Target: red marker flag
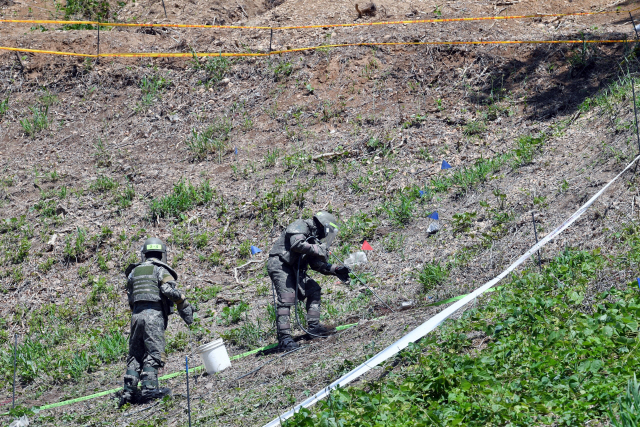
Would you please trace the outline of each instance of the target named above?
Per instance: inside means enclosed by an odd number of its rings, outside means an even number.
[[[362,250],[369,250],[369,251],[373,250],[373,249],[369,243],[365,240],[362,245]]]

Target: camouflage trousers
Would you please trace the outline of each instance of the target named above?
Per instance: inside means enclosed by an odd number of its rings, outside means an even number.
[[[164,318],[160,303],[150,302],[137,302],[134,307],[131,322],[131,330],[129,340],[129,353],[127,359],[127,371],[125,375],[125,384],[135,388],[141,377],[143,387],[153,388],[157,387],[157,368],[164,366],[166,357],[165,353]]]
[[[290,266],[282,261],[279,256],[271,256],[267,263],[267,271],[275,288],[277,297],[276,310],[276,320],[279,340],[291,334],[290,309],[295,305],[296,279],[296,271]],[[306,274],[306,270],[300,271],[300,285],[297,289],[299,302],[306,300],[307,320],[307,324],[318,324],[320,317],[321,289],[319,284]]]

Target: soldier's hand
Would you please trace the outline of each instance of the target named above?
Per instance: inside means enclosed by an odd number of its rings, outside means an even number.
[[[191,325],[193,323],[193,319],[194,309],[192,305],[188,303],[184,303],[183,307],[178,309],[178,312],[180,316],[187,325]]]
[[[349,283],[350,282],[350,278],[349,276],[350,270],[348,267],[344,266],[339,266],[335,268],[335,274],[341,281],[345,283]]]

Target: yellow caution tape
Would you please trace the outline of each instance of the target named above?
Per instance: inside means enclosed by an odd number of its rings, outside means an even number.
[[[622,43],[629,42],[629,40],[545,40],[541,41],[533,40],[512,40],[508,41],[437,41],[415,42],[370,42],[354,43],[336,44],[316,46],[274,51],[267,53],[249,53],[213,52],[191,53],[181,52],[175,53],[153,52],[119,53],[81,54],[83,53],[53,51],[33,49],[8,47],[0,46],[0,50],[57,55],[74,56],[95,58],[110,57],[127,57],[132,58],[155,57],[182,58],[180,57],[214,57],[218,56],[225,57],[259,57],[311,50],[358,46],[391,46],[414,45],[478,45],[501,44],[577,44],[584,43],[588,44],[607,43]]]
[[[282,30],[324,28],[349,27],[391,25],[429,23],[458,22],[497,20],[527,19],[549,17],[585,16],[618,13],[628,13],[640,10],[640,7],[629,10],[604,11],[596,12],[575,12],[556,14],[544,14],[522,15],[481,17],[434,19],[395,21],[370,22],[337,24],[326,24],[295,26],[269,27],[267,26],[244,26],[222,25],[188,24],[163,24],[141,23],[124,23],[89,21],[40,20],[22,20],[0,19],[0,23],[19,23],[42,24],[50,24],[73,25],[77,24],[86,25],[94,25],[118,27],[160,27],[183,28],[204,28],[239,29]]]

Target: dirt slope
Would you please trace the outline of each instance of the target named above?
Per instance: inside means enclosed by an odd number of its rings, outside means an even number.
[[[395,308],[403,301],[415,301],[414,310],[390,314],[359,285],[348,287],[322,278],[327,321],[338,324],[359,322],[359,326],[279,360],[239,382],[233,379],[269,361],[270,355],[242,359],[220,375],[194,381],[194,418],[207,425],[261,425],[404,334],[440,309],[425,304],[463,293],[490,279],[533,243],[531,211],[543,236],[619,171],[635,154],[628,104],[605,115],[580,106],[617,78],[628,45],[498,47],[397,47],[332,49],[267,58],[212,62],[177,59],[102,59],[99,64],[81,59],[0,52],[1,97],[9,101],[0,123],[2,285],[7,303],[2,306],[3,394],[10,394],[10,337],[18,333],[22,342],[52,333],[38,322],[74,325],[52,348],[66,365],[44,362],[27,375],[30,353],[19,362],[18,402],[24,406],[41,405],[118,386],[123,370],[123,355],[66,372],[73,354],[94,354],[95,340],[114,330],[126,335],[129,330],[122,273],[147,235],[157,235],[171,243],[171,259],[190,298],[197,302],[202,322],[190,334],[176,317],[168,329],[170,355],[164,373],[178,371],[195,346],[227,333],[231,355],[274,341],[266,309],[271,300],[270,283],[260,264],[245,266],[248,244],[263,248],[259,261],[288,222],[328,208],[346,222],[338,251],[344,257],[366,238],[375,248],[362,272],[382,298]],[[625,39],[633,36],[626,15],[580,17],[274,32],[273,49],[332,42],[581,38]],[[113,19],[142,21],[284,25],[352,22],[357,18],[352,3],[304,1],[279,4],[212,2],[166,3],[169,19],[162,20],[160,2],[123,4]],[[268,50],[268,33],[163,28],[155,32],[130,29],[101,32],[101,51],[217,51]],[[174,401],[139,412],[140,407],[117,412],[109,399],[98,399],[39,413],[34,425],[185,425],[184,377],[167,382],[178,395]],[[448,2],[443,5],[403,2],[384,5],[387,14],[365,19],[386,20],[611,10],[636,7],[635,3],[590,2]],[[626,180],[562,237],[545,248],[543,260],[564,246],[597,247],[605,228],[612,230],[629,217],[638,187]],[[50,29],[3,24],[0,30],[3,45],[94,53],[95,31]],[[200,185],[207,180],[214,196],[205,204],[192,206],[175,216],[151,214],[152,201],[172,193],[180,181]],[[15,2],[2,8],[5,17],[27,18],[64,17],[52,3]],[[437,179],[471,168],[483,159],[495,159],[485,177],[447,186]],[[221,148],[198,156],[197,143],[210,127]],[[436,262],[448,271],[433,283],[416,274]],[[430,238],[426,233],[432,210],[438,210],[444,229]],[[48,126],[29,135],[28,126],[45,110]],[[228,325],[229,311],[244,304],[248,310]],[[86,231],[86,243],[74,253],[79,228]],[[440,171],[442,158],[453,166],[453,171]],[[430,190],[430,197],[415,197],[418,189]],[[53,234],[59,236],[51,249],[48,243]]]

